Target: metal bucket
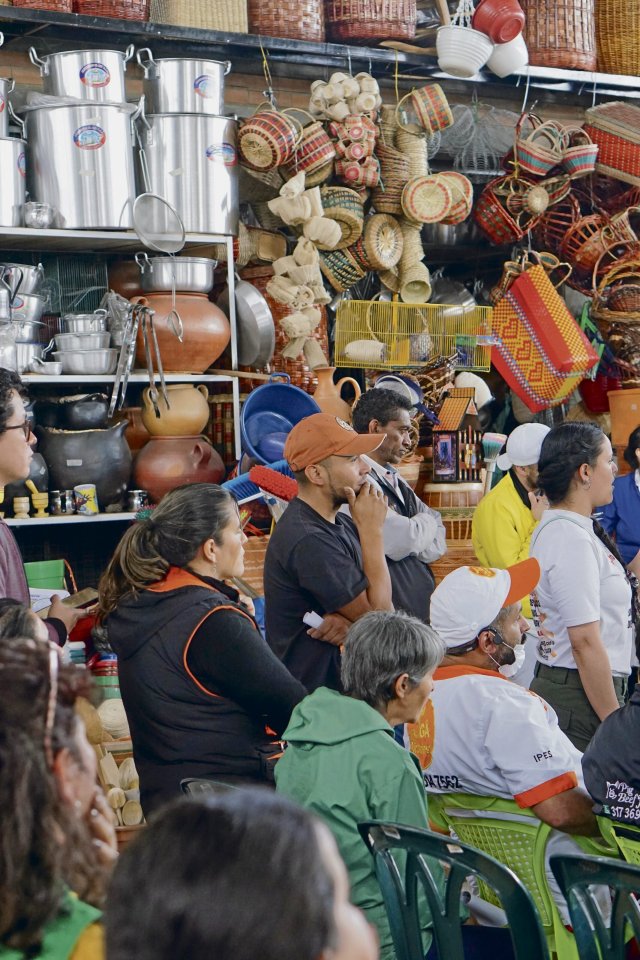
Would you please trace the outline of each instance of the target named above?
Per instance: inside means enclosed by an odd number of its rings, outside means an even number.
[[[124,53],[116,50],[100,50],[68,51],[50,54],[41,59],[33,46],[28,51],[32,63],[39,67],[43,82],[43,93],[60,97],[72,97],[77,99],[103,103],[122,103],[126,101],[125,80],[126,63],[133,57],[134,47],[132,43]]]
[[[2,188],[0,192],[0,226],[22,226],[22,207],[25,201],[26,176],[25,159],[26,144],[23,139],[13,138],[0,138],[0,170],[2,170]]]
[[[219,116],[224,113],[224,78],[231,69],[231,61],[220,62],[213,60],[171,58],[155,60],[147,47],[137,52],[137,61],[144,71],[143,91],[147,110],[150,114],[200,114]]]
[[[237,235],[239,218],[237,142],[237,121],[228,118],[203,115],[159,114],[141,118],[139,126],[141,165],[145,189],[162,197],[178,212],[187,233]]]
[[[126,229],[132,226],[132,206],[135,195],[135,180],[133,156],[133,121],[137,113],[127,104],[83,104],[52,106],[34,106],[26,108],[28,189],[32,199],[51,204],[57,211],[56,226],[69,229]]]

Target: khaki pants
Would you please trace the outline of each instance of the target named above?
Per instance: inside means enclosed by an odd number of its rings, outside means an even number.
[[[577,669],[551,667],[538,663],[535,669],[535,674],[530,689],[547,701],[557,713],[560,728],[577,748],[584,752],[601,721],[593,709],[586,695]],[[621,707],[625,704],[627,691],[627,678],[612,677],[616,696]]]

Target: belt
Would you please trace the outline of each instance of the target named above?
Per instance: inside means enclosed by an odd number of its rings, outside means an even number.
[[[534,674],[555,684],[569,686],[577,688],[583,688],[578,669],[574,668],[550,667],[539,662],[535,665]]]
[[[583,689],[583,685],[578,670],[573,668],[550,667],[537,661],[534,671],[534,675],[542,678],[556,684],[569,686],[575,688]],[[613,676],[612,679],[614,688],[617,693],[624,694],[626,689],[627,678],[619,676]]]

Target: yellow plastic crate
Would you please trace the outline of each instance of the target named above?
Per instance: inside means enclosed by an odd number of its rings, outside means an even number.
[[[484,307],[464,308],[458,305],[430,304],[349,300],[342,300],[336,313],[335,366],[382,369],[421,368],[435,357],[457,355],[455,368],[483,371],[489,371],[493,339],[491,330],[492,308]]]

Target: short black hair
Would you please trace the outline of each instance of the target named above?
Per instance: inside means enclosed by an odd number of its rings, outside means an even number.
[[[8,421],[14,412],[11,400],[12,393],[15,392],[21,397],[25,399],[27,395],[26,390],[20,378],[16,372],[0,367],[0,435],[5,434]]]
[[[625,460],[634,470],[640,468],[640,464],[635,451],[640,448],[640,424],[631,433],[628,440],[628,444],[623,455]]]
[[[365,434],[369,432],[369,423],[375,419],[382,426],[397,418],[398,411],[404,410],[411,414],[415,410],[410,400],[393,390],[382,388],[372,388],[361,395],[352,410],[352,425],[358,434]]]

